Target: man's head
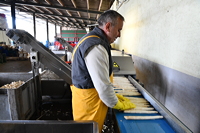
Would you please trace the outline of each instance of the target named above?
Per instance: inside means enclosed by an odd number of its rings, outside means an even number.
[[[98,19],[97,21],[98,23],[99,28],[103,30],[107,37],[110,43],[114,42],[117,37],[120,37],[120,33],[122,29],[124,20],[124,17],[117,12],[113,10],[110,10],[106,11],[102,14],[101,15]]]

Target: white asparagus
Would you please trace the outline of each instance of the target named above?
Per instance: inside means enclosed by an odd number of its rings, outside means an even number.
[[[154,108],[150,107],[139,107],[135,106],[137,107],[133,109],[128,109],[131,110],[154,110]]]
[[[130,97],[126,97],[125,95],[126,98],[136,100],[141,100],[148,101],[146,99],[142,98]]]
[[[162,116],[124,116],[125,119],[140,120],[144,120],[153,119],[160,119],[164,117]]]
[[[134,92],[131,92],[127,93],[116,93],[121,95],[125,96],[123,95],[130,96],[140,96],[141,94],[142,93]]]
[[[134,108],[134,110],[154,110],[154,108],[150,107],[138,107]]]
[[[131,100],[129,100],[133,103],[143,104],[148,105],[149,105],[149,102],[143,101]]]
[[[117,90],[138,90],[136,88],[132,87],[122,88],[124,87],[118,87],[114,86],[114,89]]]
[[[125,86],[123,85],[114,85],[115,89],[116,88],[129,89],[136,89],[134,86],[130,85]]]
[[[151,111],[137,110],[124,110],[124,113],[140,113],[149,114],[158,113],[158,111]]]
[[[136,100],[128,99],[133,102],[144,103],[150,103],[148,101],[140,100]]]
[[[133,103],[137,106],[135,107],[150,107],[150,105],[137,104]]]
[[[132,100],[129,100],[133,103],[138,103],[145,104],[149,104],[149,102],[145,101]]]
[[[126,92],[124,93],[129,92],[138,92],[138,90],[116,90],[114,89],[115,92],[119,93],[123,93]]]
[[[112,84],[119,85],[133,85],[129,82],[131,81],[124,81],[114,80],[114,83]]]
[[[132,102],[136,105],[140,105],[143,106],[141,105],[148,106],[152,106],[148,103],[142,103]]]
[[[142,99],[136,98],[134,99],[130,97],[128,97],[124,96],[130,100],[135,101],[136,101],[149,102],[147,100],[140,98]]]

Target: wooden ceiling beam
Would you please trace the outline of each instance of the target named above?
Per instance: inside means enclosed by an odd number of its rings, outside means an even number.
[[[64,15],[57,9],[54,10],[59,13],[60,15]]]
[[[52,14],[53,14],[53,12],[46,8],[42,8],[45,10]]]
[[[36,3],[40,3],[40,1],[38,0],[32,0]]]
[[[48,0],[44,0],[50,5],[52,5],[52,3]]]
[[[63,6],[64,8],[64,2],[63,4],[62,0],[57,0],[59,4]]]
[[[90,7],[89,4],[90,6],[89,0],[87,0],[87,10],[91,9],[90,8]],[[91,17],[89,12],[88,14],[88,18],[90,18]],[[89,23],[91,23],[90,20]]]
[[[33,6],[31,7],[41,12],[42,13],[43,13],[45,12],[40,9],[36,7]]]
[[[36,11],[30,8],[31,7],[24,6],[22,6],[28,10],[33,11],[31,12],[35,12]]]
[[[55,6],[43,4],[32,3],[19,1],[17,1],[15,2],[16,6],[19,5],[34,6],[39,7],[43,7],[53,9],[65,10],[74,11],[84,12],[98,14],[104,13],[101,11],[97,11],[87,10],[75,8],[72,8],[60,6]]]
[[[76,4],[74,0],[71,0],[72,3],[75,8],[77,8]],[[81,17],[80,13],[81,12],[77,11],[78,16]],[[83,24],[83,20],[81,20],[82,22]],[[75,21],[76,21],[76,20],[75,19]]]
[[[98,11],[102,10],[101,9],[102,4],[103,0],[100,0],[99,7],[98,6]],[[98,19],[99,15],[98,13],[96,19]]]

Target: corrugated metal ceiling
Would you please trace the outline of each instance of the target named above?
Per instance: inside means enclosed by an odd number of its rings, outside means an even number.
[[[96,21],[99,15],[100,14],[104,11],[110,9],[111,5],[113,4],[114,0],[0,0],[0,6],[9,6],[13,5],[19,12],[25,12],[31,15],[35,13],[35,17],[37,18],[44,19],[48,19],[48,22],[52,23],[56,23],[57,25],[76,28],[83,29],[89,25],[94,24]]]

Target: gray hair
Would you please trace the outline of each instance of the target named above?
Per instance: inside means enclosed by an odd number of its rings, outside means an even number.
[[[124,21],[125,20],[123,16],[117,12],[113,10],[108,10],[103,13],[101,15],[98,19],[97,22],[98,22],[98,26],[101,27],[107,23],[108,22],[110,22],[112,25],[113,26],[117,24],[117,19],[119,18]]]

